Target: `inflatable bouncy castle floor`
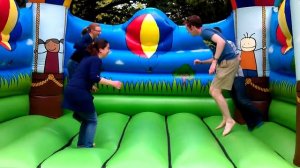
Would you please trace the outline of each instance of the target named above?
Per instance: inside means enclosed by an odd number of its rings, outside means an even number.
[[[252,131],[248,130],[238,108],[236,108],[228,92],[224,93],[232,114],[238,123],[230,134],[224,137],[221,130],[214,129],[222,120],[221,111],[209,94],[209,87],[214,75],[208,75],[209,65],[193,65],[193,59],[211,59],[212,54],[202,41],[201,37],[192,37],[186,30],[184,25],[177,25],[158,9],[148,8],[139,11],[126,22],[119,25],[109,25],[100,23],[102,30],[101,38],[107,39],[110,44],[111,52],[107,58],[103,59],[103,76],[109,79],[120,80],[124,83],[120,90],[101,85],[94,95],[94,102],[98,116],[97,133],[95,139],[96,147],[89,149],[77,148],[77,140],[80,123],[72,118],[72,112],[61,109],[63,89],[67,82],[66,64],[74,50],[73,45],[80,37],[80,31],[91,23],[72,15],[68,8],[69,0],[47,3],[31,0],[25,8],[18,8],[13,0],[1,0],[0,24],[1,37],[0,48],[0,168],[119,168],[267,168],[294,168],[300,165],[300,142],[299,131],[300,127],[298,106],[300,102],[298,81],[300,77],[299,61],[300,55],[299,41],[300,33],[299,10],[300,4],[297,0],[271,1],[250,1],[238,0],[232,1],[233,12],[227,19],[214,23],[205,24],[204,27],[219,27],[226,38],[236,43],[241,53],[243,62],[255,62],[255,69],[248,69],[246,64],[242,69],[247,79],[245,83],[249,97],[256,106],[263,111],[265,123]],[[247,50],[244,44],[252,45],[251,51]],[[247,77],[249,70],[254,73]]]

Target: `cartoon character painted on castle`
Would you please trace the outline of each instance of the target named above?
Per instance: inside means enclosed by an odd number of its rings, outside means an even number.
[[[61,53],[60,50],[60,43],[64,44],[63,43],[63,39],[59,40],[54,38],[50,39],[49,39],[45,42],[41,39],[39,39],[39,44],[44,44],[46,51],[38,54],[41,54],[47,52],[45,62],[44,73],[59,73],[59,53]]]
[[[240,56],[241,58],[240,65],[243,70],[243,73],[245,77],[258,77],[257,66],[256,58],[255,55],[255,51],[262,49],[264,48],[256,49],[257,42],[256,44],[256,39],[252,37],[255,33],[254,33],[249,36],[247,32],[245,36],[245,33],[244,36],[240,41],[241,54]]]

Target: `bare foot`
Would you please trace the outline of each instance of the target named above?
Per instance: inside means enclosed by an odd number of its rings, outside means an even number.
[[[226,123],[225,120],[221,120],[223,121],[215,128],[216,130],[221,128],[225,126]]]
[[[235,124],[235,121],[233,120],[229,121],[227,121],[225,127],[225,128],[222,135],[224,136],[228,135],[231,131]]]

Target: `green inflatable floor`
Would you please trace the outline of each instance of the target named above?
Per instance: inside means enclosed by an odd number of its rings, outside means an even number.
[[[229,135],[225,137],[222,136],[222,131],[214,129],[221,120],[221,116],[216,116],[201,118],[193,114],[187,113],[178,113],[166,117],[160,114],[151,112],[142,112],[130,117],[126,115],[118,113],[106,113],[98,116],[98,121],[97,134],[95,139],[96,147],[91,149],[76,148],[77,137],[74,138],[71,143],[53,154],[39,164],[41,168],[100,168],[183,168],[232,168],[236,167],[241,168],[292,168],[293,166],[288,161],[281,157],[270,147],[261,141],[243,126],[237,124]]]

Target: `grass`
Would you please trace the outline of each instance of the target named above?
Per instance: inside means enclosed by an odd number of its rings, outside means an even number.
[[[200,80],[193,80],[193,82],[187,82],[184,84],[175,82],[177,81],[175,80],[174,79],[172,83],[171,83],[163,81],[155,82],[150,81],[142,82],[135,82],[137,83],[129,82],[123,83],[123,87],[119,90],[116,89],[110,86],[103,85],[99,85],[99,89],[97,93],[98,94],[116,94],[137,95],[163,95],[184,96],[196,96],[205,97],[209,96],[209,89],[210,83],[203,85]]]
[[[0,78],[0,97],[4,97],[13,95],[24,94],[28,94],[31,86],[31,76],[28,74],[19,74],[19,75],[11,77],[9,80],[5,78],[1,77]]]
[[[296,101],[296,84],[294,83],[289,83],[285,81],[282,81],[278,82],[271,82],[270,85],[270,89],[272,96],[280,99],[284,99],[291,102],[295,103]]]

